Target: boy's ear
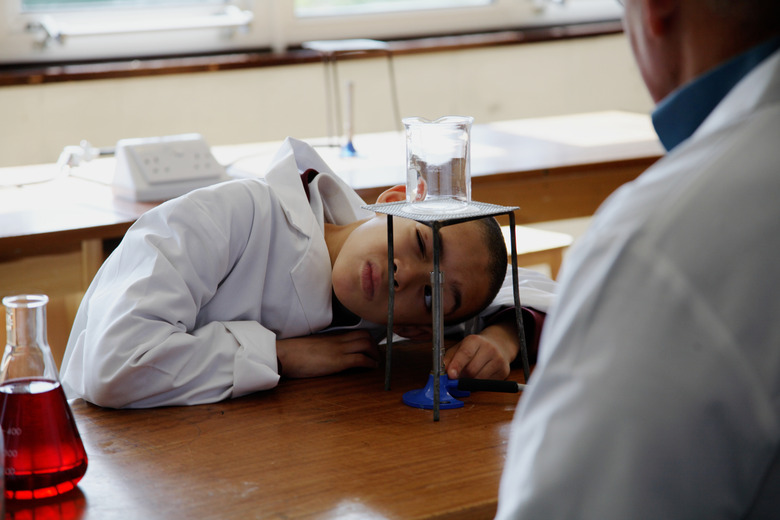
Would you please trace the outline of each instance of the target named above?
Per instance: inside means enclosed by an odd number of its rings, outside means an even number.
[[[432,339],[432,327],[430,326],[414,325],[402,326],[394,326],[393,329],[394,333],[413,341],[426,341]]]
[[[377,199],[377,203],[381,203],[398,202],[406,200],[406,185],[397,185],[381,193]]]

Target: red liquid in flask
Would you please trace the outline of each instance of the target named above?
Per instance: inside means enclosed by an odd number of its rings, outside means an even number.
[[[31,378],[12,380],[0,385],[0,411],[5,444],[5,497],[12,499],[26,499],[50,497],[72,490],[84,475],[88,463],[86,454],[71,411],[59,382],[43,379]]]

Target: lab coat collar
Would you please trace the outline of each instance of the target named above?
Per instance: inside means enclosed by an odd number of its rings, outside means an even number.
[[[725,97],[696,131],[692,137],[697,139],[703,136],[719,130],[744,118],[762,108],[780,103],[780,48],[757,66],[740,81]]]
[[[274,190],[283,202],[284,211],[291,223],[308,234],[308,226],[305,221],[312,213],[322,229],[325,222],[343,225],[362,219],[371,217],[373,213],[361,208],[365,203],[352,188],[337,176],[310,145],[300,140],[288,137],[277,152],[268,171],[264,177],[269,186]],[[300,174],[311,168],[321,173],[310,182],[308,198],[301,184]]]
[[[311,146],[299,140],[288,137],[283,143],[272,160],[269,168],[264,177],[265,180],[282,202],[282,207],[290,223],[309,236],[311,232],[311,224],[312,208],[301,183],[300,175],[308,169],[314,169],[321,173],[328,173],[332,175],[332,171]]]
[[[309,186],[310,194],[310,203],[312,210],[317,217],[323,219],[321,223],[327,222],[338,225],[344,225],[373,216],[373,212],[363,209],[365,203],[354,190],[338,177],[334,175],[319,175],[312,180]]]
[[[652,115],[653,124],[664,147],[669,151],[692,135],[718,105],[738,83],[762,62],[780,48],[780,36],[758,45],[703,74],[688,84],[673,92],[658,104]]]

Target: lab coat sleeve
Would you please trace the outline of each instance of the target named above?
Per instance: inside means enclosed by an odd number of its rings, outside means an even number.
[[[522,268],[518,268],[518,285],[520,301],[523,312],[523,325],[529,359],[535,360],[538,349],[539,341],[546,314],[554,303],[556,299],[557,283],[542,274],[532,270]],[[515,320],[514,293],[512,271],[510,265],[501,288],[491,304],[477,316],[464,323],[450,326],[445,329],[445,335],[456,337],[463,337],[469,334],[478,334],[487,327],[505,319]],[[519,362],[519,356],[514,362]]]
[[[275,334],[254,320],[214,321],[199,324],[198,317],[243,253],[253,224],[254,202],[245,191],[233,189],[226,200],[188,197],[168,203],[144,215],[128,233],[123,242],[102,267],[87,294],[77,317],[61,376],[69,397],[79,396],[98,405],[116,408],[198,404],[212,402],[275,386],[279,377],[276,370]],[[263,263],[262,251],[255,261]]]
[[[554,303],[556,298],[557,283],[539,272],[528,269],[518,268],[518,284],[521,306],[533,308],[546,313]],[[488,317],[501,309],[510,306],[514,306],[513,279],[510,265],[501,288],[491,304],[480,315]]]
[[[542,315],[547,313],[556,300],[557,283],[540,273],[529,269],[518,268],[518,282],[519,296],[521,307],[533,309]],[[475,318],[462,325],[449,328],[445,331],[449,334],[455,334],[459,332],[463,334],[474,334],[479,332],[496,321],[496,317],[510,310],[514,311],[514,295],[512,269],[511,265],[507,272],[500,290],[490,305]]]

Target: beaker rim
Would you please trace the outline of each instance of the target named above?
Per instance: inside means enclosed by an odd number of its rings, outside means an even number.
[[[416,116],[403,118],[401,122],[405,125],[424,124],[467,124],[472,124],[474,119],[472,116],[447,115],[438,118],[434,120],[430,120],[424,117],[420,117]]]
[[[48,296],[41,294],[23,294],[21,295],[13,295],[4,297],[2,300],[3,305],[8,308],[36,308],[47,304],[49,300]]]

